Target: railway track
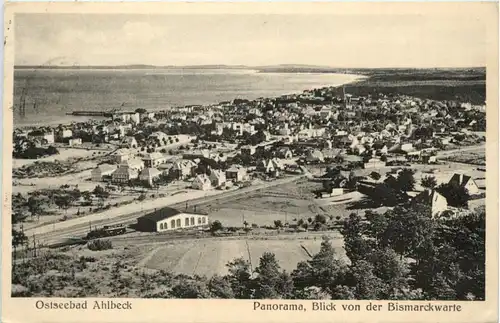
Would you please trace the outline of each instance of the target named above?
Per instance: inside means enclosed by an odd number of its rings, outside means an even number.
[[[153,210],[149,210],[145,211],[140,211],[118,216],[110,219],[81,223],[65,228],[54,230],[46,233],[40,234],[36,236],[37,241],[43,245],[47,245],[60,242],[65,239],[76,237],[80,237],[86,234],[89,230],[89,226],[95,227],[93,226],[115,225],[119,224],[128,225],[135,223],[137,218],[150,212]],[[270,187],[293,182],[304,176],[299,176],[289,177],[271,182],[268,182],[254,186],[251,186],[236,190],[227,192],[217,195],[190,200],[168,205],[173,208],[182,209],[188,202],[189,206],[203,207],[215,201],[219,203],[222,202],[229,201],[239,196],[244,196],[250,193],[269,188]],[[31,236],[31,235],[28,231],[28,235]]]

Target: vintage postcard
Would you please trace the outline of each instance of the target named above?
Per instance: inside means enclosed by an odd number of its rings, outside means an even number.
[[[279,3],[10,3],[6,5],[4,46],[2,258],[2,322],[415,322],[496,322],[498,314],[498,9],[497,3]]]

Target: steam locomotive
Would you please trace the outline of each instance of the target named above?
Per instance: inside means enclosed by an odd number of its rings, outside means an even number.
[[[101,228],[92,230],[87,234],[86,239],[88,240],[101,238],[120,235],[126,233],[126,227],[122,224],[117,224],[119,225],[115,225],[105,226]]]

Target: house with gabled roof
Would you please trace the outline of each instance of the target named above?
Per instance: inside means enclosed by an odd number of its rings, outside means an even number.
[[[91,180],[95,182],[99,182],[103,180],[106,176],[111,176],[116,169],[117,169],[116,165],[106,164],[102,164],[100,165],[99,165],[91,171]]]
[[[127,164],[123,164],[125,165],[120,165],[120,166],[117,170],[113,172],[112,177],[112,182],[115,183],[123,184],[124,183],[128,183],[131,179],[135,179],[139,177],[139,172],[137,169],[129,167]]]
[[[212,188],[211,182],[209,178],[206,174],[200,174],[196,176],[192,183],[192,186],[194,189],[203,190],[203,191],[208,190]]]
[[[467,175],[455,173],[451,178],[448,184],[454,186],[464,187],[468,191],[469,195],[476,195],[480,193],[480,190],[477,184],[472,177]]]
[[[234,182],[241,182],[248,179],[247,169],[239,165],[233,165],[233,166],[226,170],[226,177],[228,180],[232,180]]]
[[[135,138],[131,136],[127,136],[121,141],[120,146],[120,147],[125,148],[137,148],[138,146],[138,144]]]
[[[197,164],[191,160],[182,160],[174,162],[172,167],[170,170],[173,174],[175,178],[180,179],[185,179],[187,178],[195,175],[195,171]]]
[[[145,163],[145,167],[156,167],[160,165],[161,164],[165,163],[167,159],[162,153],[158,152],[154,152],[146,155],[143,159],[144,163]]]
[[[446,198],[435,190],[425,190],[413,198],[413,202],[423,204],[431,207],[431,213],[432,217],[436,217],[448,208],[448,204]]]
[[[145,182],[151,186],[152,186],[153,182],[156,178],[159,178],[162,173],[161,171],[155,168],[147,167],[141,171],[139,175],[139,179],[144,182]]]
[[[223,186],[226,182],[226,175],[224,171],[218,170],[212,170],[209,176],[210,181],[212,186],[214,187],[218,187]]]

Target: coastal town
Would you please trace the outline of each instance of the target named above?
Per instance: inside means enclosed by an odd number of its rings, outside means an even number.
[[[127,250],[138,244],[164,243],[162,248],[148,247],[136,251],[134,267],[202,275],[225,274],[225,263],[242,254],[250,263],[267,251],[273,251],[283,267],[290,271],[318,250],[317,237],[328,236],[342,255],[345,224],[354,214],[361,217],[392,212],[402,206],[420,205],[431,219],[456,219],[484,207],[486,192],[485,174],[486,106],[450,100],[440,101],[396,94],[353,95],[344,87],[325,87],[273,98],[241,99],[205,106],[195,105],[151,111],[138,107],[130,111],[72,112],[76,116],[93,116],[90,120],[66,124],[15,129],[13,133],[12,213],[14,264],[38,257],[46,251],[67,250],[83,256],[90,250]],[[19,296],[26,292],[26,286],[17,280]],[[211,249],[217,250],[218,261],[210,261]],[[230,248],[221,243],[232,238]]]

